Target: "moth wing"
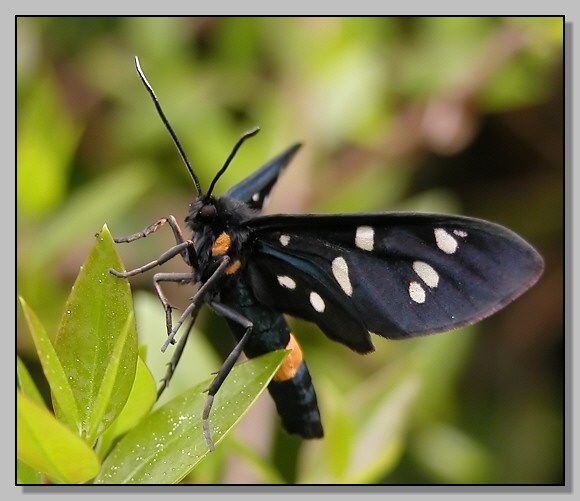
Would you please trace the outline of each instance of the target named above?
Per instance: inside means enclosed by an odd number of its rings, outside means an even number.
[[[474,218],[431,214],[384,213],[379,214],[305,215],[282,215],[258,217],[248,221],[254,244],[247,266],[248,279],[258,300],[275,309],[316,323],[327,336],[361,352],[372,350],[368,331],[395,339],[441,332],[479,321],[505,306],[535,283],[543,270],[543,262],[536,250],[512,231],[499,225]]]
[[[302,145],[298,143],[293,145],[267,163],[248,177],[243,180],[228,190],[225,195],[244,202],[252,209],[262,210],[274,185],[297,151]]]

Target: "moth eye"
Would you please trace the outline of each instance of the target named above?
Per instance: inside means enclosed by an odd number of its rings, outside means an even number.
[[[217,212],[215,206],[211,204],[208,204],[201,207],[197,214],[197,219],[198,219],[204,222],[208,222],[213,220],[217,217]]]

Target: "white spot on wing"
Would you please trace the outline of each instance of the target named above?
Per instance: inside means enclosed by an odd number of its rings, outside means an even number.
[[[356,247],[368,251],[372,251],[374,247],[374,229],[369,226],[361,226],[356,229],[355,242]]]
[[[253,194],[251,198],[253,202],[258,202],[260,198],[260,194],[261,193],[257,192]]]
[[[436,243],[439,249],[447,254],[453,254],[457,251],[458,244],[456,239],[444,229],[440,228],[435,228],[434,232]]]
[[[296,287],[296,283],[293,279],[288,276],[277,276],[277,279],[280,285],[286,288],[291,289],[295,289]]]
[[[332,265],[332,271],[334,276],[344,293],[348,296],[352,296],[353,289],[350,281],[349,274],[348,265],[343,257],[338,257],[333,260]]]
[[[326,305],[325,305],[324,301],[319,294],[315,292],[311,292],[309,298],[310,302],[312,306],[316,311],[320,313],[324,312],[325,308]]]
[[[452,231],[454,232],[453,233],[458,236],[462,238],[464,238],[468,235],[466,231],[456,229]]]
[[[412,266],[416,274],[422,279],[425,284],[431,288],[434,288],[438,286],[439,276],[435,269],[428,264],[424,262],[420,261],[414,261]]]
[[[415,302],[420,304],[425,302],[426,296],[425,291],[421,285],[417,282],[414,281],[409,283],[409,295],[411,299]]]
[[[290,240],[290,237],[291,236],[282,234],[279,239],[280,243],[284,246],[286,246],[289,244]]]

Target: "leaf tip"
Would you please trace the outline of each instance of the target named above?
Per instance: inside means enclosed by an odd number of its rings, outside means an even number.
[[[104,223],[100,231],[95,234],[95,237],[103,239],[101,238],[105,237],[112,238],[110,231],[107,224],[105,223]]]
[[[18,295],[18,299],[20,303],[22,308],[25,309],[27,307],[27,303],[24,298],[20,295]]]

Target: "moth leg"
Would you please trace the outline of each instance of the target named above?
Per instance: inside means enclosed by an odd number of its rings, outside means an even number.
[[[115,243],[129,243],[141,238],[144,238],[150,234],[155,232],[166,223],[169,224],[174,234],[176,240],[176,244],[179,244],[185,241],[180,228],[174,216],[171,215],[161,218],[145,228],[144,230],[133,234],[126,237],[114,238]]]
[[[166,282],[187,283],[195,280],[195,273],[158,273],[153,276],[153,281],[154,287],[165,311],[166,317],[166,321],[167,335],[169,336],[172,330],[172,311],[177,308],[170,304],[162,290],[158,282]]]
[[[207,304],[215,311],[224,317],[238,323],[246,329],[242,337],[223,363],[219,370],[215,373],[215,377],[206,391],[208,395],[204,408],[202,417],[204,434],[209,450],[214,451],[215,449],[209,428],[209,417],[215,395],[236,363],[252,333],[253,328],[253,324],[250,320],[231,308],[223,304],[210,300]]]
[[[181,229],[174,216],[168,215],[156,221],[141,231],[133,234],[126,237],[114,238],[115,243],[129,243],[139,239],[147,237],[148,235],[157,231],[162,226],[167,223],[171,228],[175,238],[176,244],[177,245],[181,244],[186,241],[184,237]],[[184,249],[181,255],[184,261],[189,265],[194,265],[195,255],[188,252]],[[193,247],[188,250],[192,251]]]
[[[159,273],[154,275],[153,281],[156,292],[164,308],[166,316],[166,324],[168,335],[172,332],[172,320],[171,313],[174,308],[168,301],[160,287],[158,282],[163,281],[183,282],[195,280],[195,273]],[[130,271],[120,272],[110,267],[109,272],[119,278],[128,278],[135,275],[143,273],[151,269],[164,263],[179,254],[185,249],[194,244],[189,240],[181,243],[173,247],[164,253],[157,259],[143,266]]]
[[[171,358],[167,365],[167,369],[165,374],[161,380],[161,384],[157,392],[157,400],[168,386],[172,378],[183,352],[187,341],[197,317],[197,311],[196,314],[192,316],[187,326],[185,333],[179,341]]]
[[[126,278],[146,272],[155,267],[163,264],[179,254],[181,254],[186,250],[193,247],[193,242],[190,240],[186,240],[174,246],[164,253],[157,259],[143,266],[130,271],[120,272],[111,268],[109,270],[110,273],[120,278]]]
[[[174,344],[174,338],[186,318],[191,315],[197,315],[197,311],[201,306],[207,293],[224,274],[226,268],[230,262],[230,258],[226,255],[221,259],[217,268],[213,273],[203,284],[191,299],[191,303],[187,306],[178,320],[169,333],[168,337],[162,346],[161,350],[165,351],[169,344]]]

